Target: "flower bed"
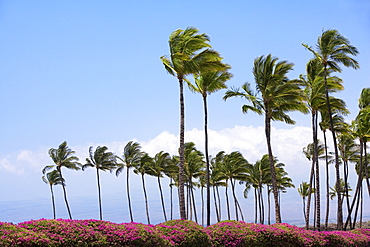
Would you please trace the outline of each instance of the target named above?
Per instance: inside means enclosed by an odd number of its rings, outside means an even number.
[[[238,221],[224,221],[207,227],[203,227],[191,221],[185,220],[173,220],[155,225],[150,225],[138,223],[125,223],[119,224],[106,221],[92,220],[67,220],[61,219],[53,220],[39,219],[16,224],[0,222],[0,246],[125,246],[177,246],[186,247],[190,246],[211,247],[232,246],[236,247],[249,246],[282,246],[286,247],[303,246],[370,246],[370,229],[357,229],[350,231],[342,231],[322,232],[310,231],[286,224],[263,225]]]

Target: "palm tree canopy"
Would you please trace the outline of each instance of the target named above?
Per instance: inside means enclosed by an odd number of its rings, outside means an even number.
[[[118,163],[117,165],[116,176],[118,176],[123,170],[126,165],[127,169],[134,167],[139,163],[141,158],[143,154],[144,153],[140,151],[141,147],[140,144],[136,142],[130,141],[125,145],[122,158],[120,157],[116,157],[124,163]]]
[[[188,84],[191,91],[200,93],[204,98],[209,94],[213,93],[221,89],[223,89],[227,88],[225,82],[231,79],[232,78],[232,74],[226,71],[214,71],[210,72],[205,72],[195,76],[195,84],[191,84],[191,83]],[[226,66],[228,70],[231,67],[227,65]]]
[[[323,31],[322,35],[318,38],[316,46],[316,51],[312,48],[305,44],[301,44],[305,47],[315,55],[315,57],[319,59],[324,66],[329,68],[337,72],[341,72],[341,68],[339,67],[338,63],[340,63],[347,67],[358,69],[359,65],[357,61],[350,56],[357,56],[358,52],[357,48],[351,45],[349,40],[345,37],[340,34],[337,30],[333,29],[328,29],[330,30]]]
[[[97,169],[104,171],[111,170],[115,168],[116,166],[116,156],[111,152],[106,152],[108,148],[105,146],[102,147],[98,146],[94,152],[92,145],[89,149],[89,158],[86,158],[86,164],[82,166],[82,170],[84,170],[88,167],[94,167]]]
[[[298,111],[308,114],[308,110],[303,101],[304,95],[301,87],[303,83],[299,80],[289,80],[285,75],[293,68],[293,64],[286,61],[277,61],[279,59],[270,55],[257,57],[254,62],[253,72],[256,85],[256,94],[251,89],[249,83],[245,83],[242,87],[242,91],[235,89],[228,90],[223,98],[225,100],[231,97],[241,97],[251,102],[251,105],[243,105],[242,108],[243,113],[247,113],[249,109],[261,115],[263,112],[269,118],[274,121],[282,121],[291,124],[296,123],[285,112]]]
[[[56,170],[54,170],[50,172],[43,176],[42,175],[42,179],[45,183],[50,185],[51,186],[56,185],[60,185],[64,184],[65,186],[65,182],[64,180],[60,175],[60,173]]]
[[[302,182],[299,186],[298,190],[297,188],[299,195],[303,198],[307,198],[305,197],[309,196],[309,192],[310,184],[306,182]],[[315,189],[313,188],[311,188],[311,194],[315,192]]]
[[[209,36],[204,33],[200,35],[198,29],[193,27],[189,27],[184,30],[178,29],[173,32],[172,33],[169,38],[170,56],[168,57],[164,56],[160,57],[163,64],[168,73],[176,77],[180,80],[185,79],[186,75],[198,73],[201,71],[218,70],[225,70],[225,65],[221,63],[221,58],[217,52],[210,49]]]
[[[150,168],[151,172],[147,174],[159,177],[163,177],[163,175],[169,166],[171,166],[172,162],[173,162],[171,157],[169,153],[162,151],[161,151],[154,156],[152,165]]]
[[[362,109],[367,108],[365,107],[370,107],[370,88],[363,88],[361,92],[361,94],[359,100],[359,108]]]
[[[74,156],[75,152],[76,151],[72,151],[67,145],[67,143],[65,140],[57,149],[53,148],[49,149],[49,155],[55,164],[56,168],[59,170],[63,167],[70,169],[77,170],[79,170],[81,165],[78,161],[78,157]],[[43,173],[52,168],[54,166],[47,166],[43,169]]]
[[[153,158],[148,155],[150,154],[144,153],[142,157],[141,156],[140,161],[136,167],[135,166],[134,172],[135,174],[139,174],[143,175],[146,174],[153,175],[152,171],[153,163]]]

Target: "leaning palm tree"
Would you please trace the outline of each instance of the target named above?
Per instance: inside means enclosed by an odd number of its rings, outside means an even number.
[[[139,174],[141,175],[142,185],[144,196],[145,203],[146,207],[146,212],[148,225],[150,223],[149,207],[148,202],[146,189],[144,175],[147,174],[152,174],[152,170],[151,169],[153,165],[153,158],[149,156],[149,155],[145,153],[140,159],[140,161],[136,167],[135,166],[134,172],[135,174]]]
[[[53,171],[45,174],[47,175],[42,176],[42,180],[47,184],[50,186],[51,196],[53,212],[54,219],[56,219],[56,215],[55,202],[53,188],[54,185],[60,185],[64,184],[64,180],[61,178],[59,173],[57,170],[53,170]]]
[[[292,111],[300,111],[304,113],[308,113],[307,108],[303,102],[304,97],[301,87],[301,82],[297,80],[289,80],[286,75],[293,68],[293,64],[286,61],[281,61],[269,54],[270,55],[257,57],[254,62],[253,72],[255,80],[257,94],[253,93],[248,82],[242,86],[242,92],[237,89],[228,90],[223,98],[225,100],[231,97],[241,97],[246,99],[251,102],[251,105],[243,105],[242,108],[243,113],[247,113],[249,109],[260,115],[264,114],[265,118],[265,132],[268,151],[273,192],[275,204],[275,215],[277,223],[281,223],[280,206],[278,196],[278,190],[276,180],[271,142],[271,121],[282,121],[289,124],[296,123],[285,113]]]
[[[207,98],[208,94],[210,94],[222,89],[227,88],[225,82],[231,78],[232,74],[226,71],[216,71],[212,72],[201,73],[195,77],[195,84],[190,84],[189,87],[191,91],[199,93],[203,97],[204,117],[205,146],[206,170],[206,223],[208,227],[210,224],[210,165],[208,149],[208,121]],[[227,68],[231,68],[228,65]]]
[[[65,181],[62,175],[62,167],[69,169],[75,170],[79,170],[81,165],[78,161],[78,157],[74,156],[75,152],[70,149],[67,145],[67,141],[64,141],[57,149],[53,148],[49,149],[49,155],[53,161],[54,165],[45,166],[42,172],[45,174],[47,170],[54,168],[59,172],[60,178],[64,181]],[[70,220],[72,217],[70,209],[67,198],[66,188],[65,187],[65,183],[62,183],[62,186],[64,194],[64,198],[67,209],[69,216]]]
[[[230,181],[235,208],[236,220],[239,220],[238,211],[240,211],[241,213],[242,220],[244,220],[244,216],[241,211],[240,206],[235,193],[235,184],[237,180],[242,181],[246,181],[247,175],[246,176],[248,162],[243,156],[240,152],[235,151],[225,155],[221,164],[219,168],[220,176],[226,180],[226,185]],[[228,218],[230,221],[230,210],[228,206]],[[226,197],[228,197],[227,193],[227,186],[225,191]],[[227,206],[228,204],[228,198],[227,198]]]
[[[332,113],[330,104],[329,99],[329,91],[327,83],[327,79],[329,70],[336,72],[341,72],[340,63],[347,67],[351,67],[355,69],[359,69],[359,63],[351,56],[356,56],[358,52],[357,48],[351,45],[349,40],[343,36],[336,30],[325,30],[322,34],[317,40],[316,49],[314,49],[305,44],[302,44],[303,46],[314,54],[315,58],[319,59],[324,69],[324,79],[326,102],[327,105],[331,129],[334,129],[332,118]],[[340,186],[339,156],[336,139],[334,130],[332,133],[333,139],[335,159],[336,181],[337,190]],[[337,210],[337,227],[340,231],[343,227],[343,217],[341,197],[338,195]]]
[[[306,66],[306,75],[300,75],[300,79],[301,79],[304,85],[304,99],[310,111],[311,115],[311,121],[313,137],[313,151],[312,164],[314,168],[316,176],[315,178],[316,184],[315,184],[316,201],[316,219],[317,229],[320,229],[320,179],[320,175],[318,157],[318,140],[317,136],[318,132],[318,114],[325,106],[325,88],[323,83],[323,74],[324,70],[319,59],[316,58],[309,61]],[[342,85],[342,79],[335,77],[329,77],[327,80],[328,88],[331,92],[335,92],[344,89]]]
[[[134,221],[132,211],[130,194],[129,183],[129,172],[130,168],[135,167],[138,165],[143,154],[140,150],[141,148],[140,144],[136,142],[132,141],[128,142],[124,148],[122,158],[120,157],[116,157],[124,163],[121,163],[117,164],[116,175],[117,177],[123,170],[125,166],[126,168],[126,184],[128,203],[131,222],[133,222]]]
[[[99,208],[99,213],[100,219],[101,221],[103,217],[102,212],[102,202],[101,193],[100,178],[99,171],[110,171],[115,168],[117,163],[116,160],[116,156],[111,152],[107,152],[108,147],[104,146],[102,147],[98,146],[94,152],[92,145],[89,149],[89,158],[86,158],[86,164],[82,166],[82,170],[84,170],[89,167],[95,167],[96,169],[97,183],[98,192]]]
[[[302,182],[299,186],[298,190],[297,188],[299,194],[302,198],[303,202],[303,212],[305,220],[306,222],[307,220],[307,218],[305,206],[305,201],[308,196],[312,193],[314,193],[314,189],[313,188],[309,188],[311,187],[309,183],[305,182]]]
[[[164,220],[167,221],[167,217],[165,207],[162,188],[160,180],[163,176],[164,172],[168,166],[170,166],[172,162],[170,154],[163,151],[161,151],[155,155],[153,159],[153,162],[150,168],[151,172],[147,174],[151,175],[156,176],[160,193],[161,200],[162,204],[162,208],[164,217]]]
[[[180,143],[179,151],[180,155],[179,170],[179,195],[180,217],[186,220],[184,185],[184,106],[183,85],[183,81],[186,80],[186,76],[193,74],[197,74],[203,71],[209,71],[226,70],[225,65],[221,63],[221,57],[217,52],[210,49],[211,45],[209,44],[210,38],[204,33],[199,35],[199,31],[193,27],[189,27],[184,30],[178,29],[171,33],[169,39],[170,57],[163,56],[160,58],[167,72],[178,79],[180,90]]]

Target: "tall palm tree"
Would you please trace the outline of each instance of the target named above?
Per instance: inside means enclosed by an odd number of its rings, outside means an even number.
[[[299,195],[302,197],[303,203],[303,212],[305,220],[306,221],[307,221],[307,217],[305,208],[305,199],[312,193],[314,193],[314,189],[313,188],[309,188],[311,187],[309,183],[305,182],[302,182],[297,190],[298,190]]]
[[[286,61],[281,61],[269,54],[270,55],[257,57],[254,62],[253,72],[255,80],[257,94],[253,94],[249,83],[243,84],[241,93],[238,88],[229,90],[225,93],[224,100],[233,97],[241,97],[246,99],[251,102],[251,105],[243,105],[242,108],[243,113],[247,113],[249,109],[260,115],[264,114],[265,118],[265,131],[267,146],[269,157],[270,169],[272,181],[272,186],[275,204],[275,215],[277,223],[281,223],[280,209],[276,179],[271,142],[271,121],[282,121],[289,124],[296,123],[285,113],[297,110],[304,113],[308,112],[307,108],[303,102],[304,97],[301,87],[301,82],[297,80],[288,80],[287,73],[293,68],[293,64]]]
[[[139,174],[141,175],[142,185],[144,196],[145,203],[146,207],[146,212],[148,225],[150,223],[149,207],[148,202],[146,189],[144,175],[147,174],[152,174],[152,170],[151,169],[153,166],[153,158],[148,155],[146,152],[140,159],[140,161],[136,167],[135,166],[134,172],[135,174]]]
[[[207,226],[211,225],[210,224],[210,165],[208,149],[208,121],[207,98],[208,94],[210,94],[222,89],[227,88],[225,82],[229,80],[232,76],[232,74],[226,71],[216,71],[212,72],[206,72],[199,75],[195,76],[195,84],[189,84],[191,91],[199,93],[203,97],[204,117],[205,146],[206,170],[206,210],[207,214],[206,218]],[[225,66],[229,69],[231,66]]]
[[[315,58],[319,59],[324,69],[324,79],[326,102],[328,110],[329,117],[331,129],[334,130],[334,125],[333,125],[331,108],[329,100],[329,91],[327,83],[328,71],[331,70],[337,72],[342,72],[339,63],[347,67],[351,67],[355,69],[359,69],[359,63],[351,56],[356,56],[358,52],[357,48],[351,45],[349,40],[340,34],[337,30],[333,29],[328,29],[330,30],[323,31],[322,35],[317,39],[316,49],[314,49],[305,44],[302,44],[303,46],[314,54]],[[336,180],[336,184],[338,190],[340,187],[339,154],[338,151],[335,133],[334,131],[332,133],[333,139],[335,158]],[[342,197],[338,196],[337,209],[337,227],[340,231],[343,227],[343,216],[341,198]]]
[[[45,174],[47,170],[54,168],[59,172],[60,177],[64,182],[64,183],[61,184],[63,189],[64,197],[65,202],[69,216],[70,219],[72,219],[70,208],[68,203],[66,190],[65,186],[65,181],[62,175],[62,169],[63,167],[69,169],[75,170],[79,170],[81,165],[78,161],[78,157],[74,156],[75,152],[68,147],[66,141],[62,142],[57,149],[53,148],[49,149],[49,155],[55,164],[44,167],[43,172],[43,174]]]
[[[178,79],[180,91],[180,143],[179,151],[180,155],[179,170],[179,195],[180,217],[186,220],[184,185],[184,115],[184,106],[183,85],[183,81],[186,80],[186,76],[193,74],[197,74],[204,71],[209,71],[226,70],[225,66],[221,61],[220,55],[215,51],[210,49],[211,45],[209,44],[210,38],[204,33],[199,35],[199,31],[193,27],[189,27],[184,30],[178,29],[171,33],[169,39],[170,57],[163,56],[160,58],[167,72]]]
[[[309,61],[306,66],[306,75],[300,75],[300,79],[301,79],[304,85],[304,89],[305,101],[311,113],[311,119],[313,142],[313,151],[312,164],[314,167],[316,177],[315,179],[316,185],[315,183],[316,203],[316,219],[317,229],[320,229],[320,176],[318,160],[318,140],[317,136],[318,130],[318,114],[325,106],[325,88],[323,82],[323,74],[324,70],[319,59],[316,58]],[[328,89],[332,92],[344,89],[342,85],[342,79],[335,77],[330,77],[327,79],[328,85]]]
[[[117,166],[116,172],[116,176],[123,172],[124,167],[126,167],[126,184],[128,203],[131,222],[133,222],[134,221],[132,211],[130,194],[129,183],[129,172],[130,168],[135,167],[139,164],[140,160],[144,153],[140,151],[141,147],[139,143],[131,141],[125,145],[122,158],[120,157],[116,157],[124,163],[118,163]]]
[[[151,168],[150,166],[151,171],[149,174],[157,177],[158,186],[159,188],[162,205],[163,214],[164,216],[164,220],[167,221],[167,217],[165,207],[162,188],[160,180],[163,176],[164,172],[167,168],[172,163],[171,156],[167,153],[163,151],[158,152],[153,159],[153,162]]]
[[[50,186],[51,196],[53,212],[53,216],[55,220],[56,219],[56,215],[55,202],[53,188],[54,185],[61,185],[65,182],[64,181],[60,176],[59,172],[57,170],[53,170],[53,171],[45,174],[47,175],[42,176],[42,180],[47,184]]]
[[[82,170],[84,170],[89,167],[95,167],[96,169],[97,182],[98,192],[100,219],[101,221],[103,217],[102,212],[102,207],[101,192],[100,179],[99,170],[104,171],[109,171],[115,168],[117,162],[116,161],[116,156],[111,152],[107,152],[108,147],[104,146],[102,147],[98,146],[94,152],[92,145],[89,149],[89,158],[86,158],[86,164],[82,166]]]

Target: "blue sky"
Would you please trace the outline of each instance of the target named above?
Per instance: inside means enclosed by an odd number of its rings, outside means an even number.
[[[41,182],[41,169],[52,161],[47,156],[48,148],[56,147],[65,139],[81,160],[85,159],[89,146],[105,145],[120,156],[123,146],[132,139],[141,143],[144,151],[155,153],[163,149],[175,155],[179,127],[178,84],[175,78],[166,73],[158,57],[168,54],[168,37],[173,30],[194,26],[211,37],[211,45],[224,57],[224,61],[232,66],[231,72],[235,75],[227,84],[238,87],[247,81],[253,83],[252,68],[254,57],[271,54],[296,65],[288,77],[295,78],[304,71],[306,62],[313,56],[300,44],[306,43],[312,47],[323,30],[336,29],[356,46],[360,53],[357,59],[362,68],[358,70],[344,68],[340,76],[344,81],[345,91],[337,95],[345,100],[352,114],[346,118],[351,121],[357,113],[357,101],[362,88],[370,86],[370,3],[366,0],[325,0],[315,4],[305,1],[103,1],[22,1],[0,1],[0,124],[0,183],[2,194],[0,201],[6,201],[40,197],[48,199],[48,187]],[[263,138],[260,134],[263,118],[253,114],[243,115],[241,109],[242,101],[237,99],[222,101],[224,90],[209,96],[209,128],[214,133],[210,143],[212,155],[221,150],[242,151],[248,160],[253,162],[266,152]],[[311,141],[309,134],[310,117],[293,112],[297,125],[291,127],[281,123],[274,123],[276,136],[274,149],[297,185],[308,178],[308,165],[300,153],[303,146]],[[194,141],[202,151],[203,111],[201,97],[185,90],[187,141]],[[96,194],[94,176],[71,173],[66,174],[69,192],[73,196]],[[114,193],[120,190],[112,183],[105,193]],[[293,153],[286,152],[284,144],[297,148]],[[114,175],[108,174],[106,178],[108,185]],[[115,178],[114,181],[122,182],[124,178]]]

